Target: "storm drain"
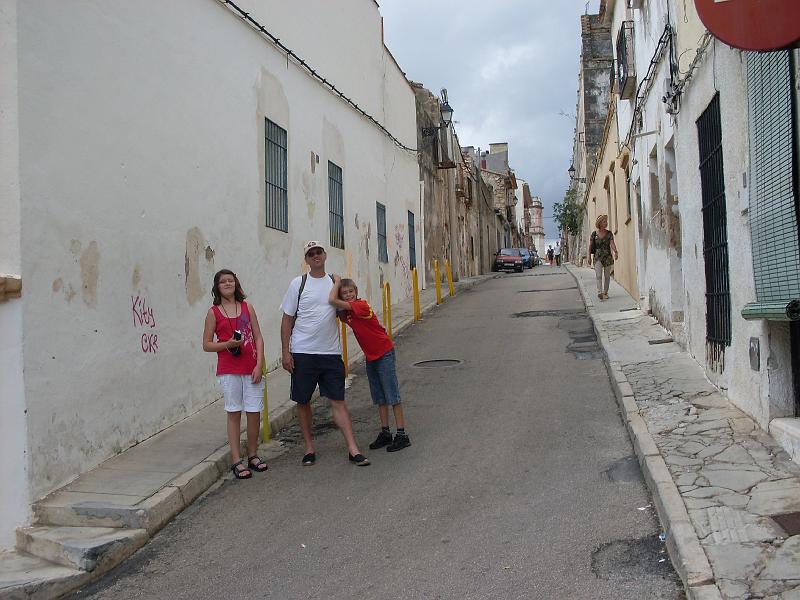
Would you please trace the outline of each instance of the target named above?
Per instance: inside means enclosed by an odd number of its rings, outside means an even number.
[[[514,318],[524,318],[547,317],[576,318],[581,318],[585,316],[584,311],[554,309],[556,310],[550,310],[528,311],[517,313],[510,315]]]
[[[563,291],[576,290],[578,287],[569,287],[565,288],[541,289],[521,290],[517,293],[535,293],[544,292]]]
[[[457,359],[432,359],[430,360],[426,360],[413,363],[413,367],[426,368],[441,368],[452,367],[458,365],[462,363],[462,361]]]
[[[789,536],[793,536],[800,535],[800,512],[791,513],[780,515],[775,515],[771,517]]]

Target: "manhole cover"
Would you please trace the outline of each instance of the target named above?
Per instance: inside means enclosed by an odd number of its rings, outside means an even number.
[[[790,536],[800,535],[800,512],[798,512],[780,515],[775,515],[770,517]]]
[[[426,360],[417,362],[413,364],[413,366],[423,368],[431,368],[452,367],[458,365],[462,363],[462,361],[457,359],[434,359],[430,360]]]

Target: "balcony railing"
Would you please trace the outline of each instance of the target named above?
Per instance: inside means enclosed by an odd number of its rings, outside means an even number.
[[[636,71],[634,57],[634,25],[633,21],[624,21],[618,33],[616,44],[616,57],[615,64],[616,66],[617,92],[622,99],[632,99],[635,94],[636,82]]]

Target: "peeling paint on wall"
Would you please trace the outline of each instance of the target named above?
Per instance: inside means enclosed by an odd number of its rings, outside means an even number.
[[[97,301],[97,289],[99,281],[99,269],[100,255],[96,241],[92,241],[80,257],[80,262],[82,285],[82,297],[85,304],[92,308],[96,307]]]
[[[185,261],[185,284],[187,300],[191,306],[197,304],[204,296],[200,278],[200,255],[204,252],[205,240],[199,228],[195,227],[187,232],[186,240]]]

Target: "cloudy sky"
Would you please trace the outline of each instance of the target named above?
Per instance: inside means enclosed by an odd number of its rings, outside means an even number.
[[[435,93],[446,87],[461,144],[488,149],[490,143],[508,141],[510,162],[517,175],[529,183],[533,194],[541,197],[545,208],[545,231],[548,239],[556,236],[551,209],[553,203],[562,199],[568,183],[567,170],[570,164],[574,120],[559,113],[575,114],[580,36],[579,16],[585,12],[597,13],[598,0],[441,0],[378,0],[384,20],[385,42],[410,80],[420,82]]]

